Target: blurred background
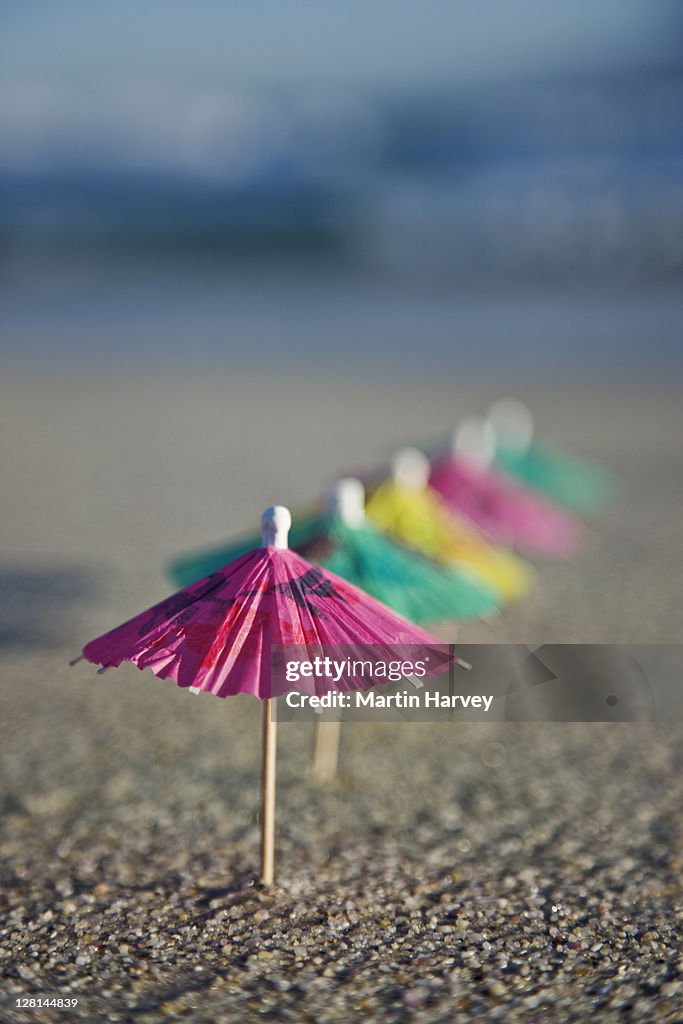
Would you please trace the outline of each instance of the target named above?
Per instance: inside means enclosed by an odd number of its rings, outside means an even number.
[[[405,965],[414,959],[433,993],[413,1018],[414,993],[401,1004],[412,1020],[489,1019],[480,980],[494,959],[526,1002],[519,1019],[589,1019],[613,1005],[618,1020],[667,1019],[657,993],[681,961],[675,927],[682,859],[681,726],[466,724],[345,727],[337,789],[315,791],[309,781],[311,733],[282,726],[278,786],[281,901],[259,921],[260,895],[229,912],[242,942],[226,947],[226,919],[207,922],[202,906],[251,882],[258,859],[258,708],[251,698],[199,699],[128,664],[99,678],[90,664],[68,665],[86,642],[168,595],[170,558],[256,527],[262,509],[275,502],[302,509],[338,474],[383,463],[397,445],[438,437],[506,393],[529,402],[540,440],[604,462],[619,479],[619,498],[605,515],[584,521],[582,550],[569,562],[539,562],[535,591],[491,621],[463,624],[459,642],[680,644],[683,597],[683,402],[683,5],[662,0],[487,0],[348,0],[336,4],[294,0],[0,3],[0,678],[0,809],[5,837],[2,895],[9,922],[0,1017],[16,1020],[14,997],[79,992],[81,1019],[162,1020],[150,1008],[196,998],[204,1019],[250,1019],[271,1000],[295,1019],[387,1019],[357,993],[380,991],[387,1006],[404,999]],[[252,943],[279,944],[302,907],[311,956],[293,986],[288,960],[238,960]],[[432,983],[433,916],[446,926],[454,959]],[[364,925],[346,932],[353,958],[345,968],[333,905],[341,900]],[[391,939],[385,917],[402,914],[411,899],[411,928]],[[476,931],[453,929],[455,903],[465,907]],[[342,1009],[330,1001],[331,970]]]
[[[678,4],[657,0],[604,0],[599,4],[548,5],[540,0],[407,4],[383,0],[322,7],[298,0],[286,4],[206,1],[189,5],[172,0],[95,5],[75,0],[64,7],[29,0],[3,6],[0,16],[0,298],[4,347],[13,361],[157,359],[237,365],[370,362],[407,369],[592,375],[678,366],[683,315],[683,15]]]

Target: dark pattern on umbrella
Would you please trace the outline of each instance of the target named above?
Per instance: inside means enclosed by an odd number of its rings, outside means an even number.
[[[141,637],[152,631],[155,627],[175,618],[180,623],[187,622],[192,613],[192,607],[197,600],[205,598],[223,603],[222,599],[210,596],[212,591],[217,589],[224,581],[223,575],[219,573],[214,573],[191,591],[184,590],[172,595],[164,601],[152,608],[149,618],[145,619],[139,629],[138,636]],[[228,604],[232,603],[232,599]]]
[[[273,589],[292,599],[297,606],[306,608],[316,615],[322,616],[324,615],[316,605],[311,602],[310,597],[333,598],[340,601],[344,600],[343,596],[335,588],[332,582],[324,577],[323,571],[318,567],[313,567],[304,574],[285,583],[276,584]]]

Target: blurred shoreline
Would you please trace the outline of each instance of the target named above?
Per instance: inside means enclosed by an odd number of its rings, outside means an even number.
[[[675,373],[683,366],[683,247],[683,133],[680,116],[683,74],[663,53],[653,64],[570,74],[558,71],[475,87],[465,84],[364,94],[351,86],[336,92],[256,89],[244,85],[178,86],[170,108],[165,88],[124,81],[83,97],[67,86],[18,85],[6,110],[0,103],[0,235],[3,257],[0,285],[3,343],[10,363],[116,365],[121,358],[151,364],[162,358],[186,367],[194,361],[243,368],[260,364],[341,368],[352,360],[376,368],[483,373],[517,378]]]
[[[105,366],[113,370],[125,359],[133,369],[165,363],[185,369],[213,366],[243,370],[267,364],[287,371],[371,369],[378,373],[414,373],[436,377],[442,372],[489,378],[490,382],[558,379],[568,374],[580,385],[590,386],[594,378],[626,381],[633,374],[654,380],[683,370],[683,298],[674,288],[569,294],[547,292],[426,290],[349,276],[269,275],[244,273],[122,279],[96,275],[89,281],[34,286],[4,297],[1,330],[5,366]]]

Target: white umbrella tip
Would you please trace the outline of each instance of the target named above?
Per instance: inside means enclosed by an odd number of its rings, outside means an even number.
[[[288,548],[288,535],[292,522],[292,518],[289,509],[283,506],[276,505],[268,508],[264,511],[261,518],[262,536],[262,546],[283,549]]]
[[[430,472],[430,464],[426,455],[417,448],[406,447],[399,450],[393,457],[391,467],[392,477],[395,482],[414,490],[423,490],[428,484]]]
[[[494,458],[497,445],[497,434],[494,426],[489,420],[483,417],[468,417],[462,421],[454,433],[452,450],[456,457],[475,467],[485,469],[490,466]]]
[[[529,446],[532,440],[534,431],[534,420],[530,409],[520,400],[513,398],[502,398],[494,403],[489,409],[488,418],[494,427],[502,443],[507,447],[520,451],[525,451]]]
[[[362,526],[365,520],[365,489],[363,483],[355,477],[347,477],[336,480],[329,489],[327,497],[327,505],[329,513],[334,516],[338,516],[345,525],[351,528],[358,528]]]

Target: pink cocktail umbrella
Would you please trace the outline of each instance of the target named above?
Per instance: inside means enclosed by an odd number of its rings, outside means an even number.
[[[358,689],[367,684],[353,676],[343,677],[333,685],[327,677],[305,676],[294,684],[271,677],[271,653],[274,645],[297,645],[298,650],[314,651],[325,645],[374,645],[363,657],[380,661],[394,658],[392,645],[419,645],[430,658],[429,675],[439,673],[456,660],[436,639],[342,579],[310,563],[286,547],[291,518],[288,509],[278,506],[266,510],[262,518],[263,544],[86,645],[81,656],[107,670],[127,661],[196,692],[209,692],[221,698],[246,692],[263,700],[263,800],[261,877],[264,884],[272,884],[274,863],[275,728],[270,701],[295,688],[321,697],[332,689]]]
[[[471,520],[494,541],[535,554],[562,558],[571,556],[580,544],[581,526],[573,516],[519,485],[491,465],[497,448],[494,427],[486,420],[473,417],[463,422],[456,434],[451,451],[436,455],[432,460],[429,482],[450,508]]]

